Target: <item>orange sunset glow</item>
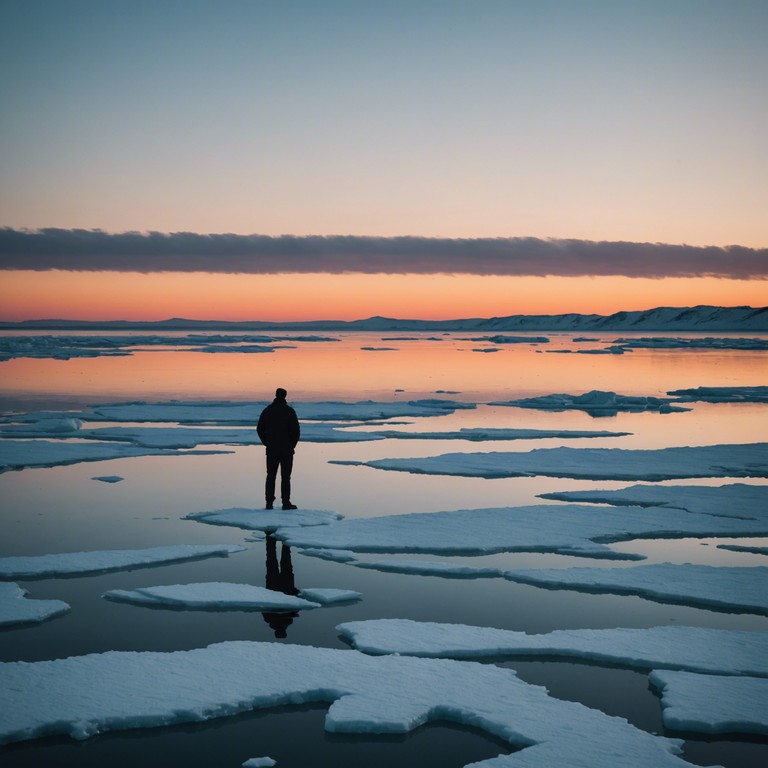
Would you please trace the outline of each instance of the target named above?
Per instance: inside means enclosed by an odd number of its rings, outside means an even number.
[[[302,274],[253,275],[194,273],[39,272],[7,271],[0,283],[0,319],[7,321],[43,318],[95,320],[159,320],[175,317],[194,319],[297,321],[323,319],[354,320],[374,315],[420,319],[444,319],[525,314],[595,313],[601,314],[660,306],[688,306],[700,304],[764,306],[768,301],[768,282],[709,278],[675,278],[657,279],[614,277],[531,277],[426,275]]]

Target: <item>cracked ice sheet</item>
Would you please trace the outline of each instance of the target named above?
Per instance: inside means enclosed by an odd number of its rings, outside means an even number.
[[[343,515],[331,511],[306,509],[298,510],[273,510],[242,508],[230,508],[228,509],[190,513],[183,518],[213,525],[229,526],[249,530],[257,530],[267,532],[273,532],[279,528],[323,526],[333,523],[343,518]]]
[[[90,461],[110,460],[128,457],[147,456],[197,455],[228,453],[230,451],[213,450],[181,451],[139,447],[107,442],[96,443],[36,440],[10,440],[0,440],[0,472],[12,469],[22,469],[26,467],[50,467]]]
[[[130,403],[95,406],[92,411],[75,414],[78,418],[86,420],[148,422],[213,423],[255,425],[267,402],[233,402],[229,401],[203,402]],[[402,402],[377,402],[371,401],[349,402],[291,402],[300,419],[320,421],[366,421],[408,416],[436,416],[449,414],[458,409],[476,408],[475,404],[442,399],[421,399]]]
[[[542,569],[518,569],[505,572],[505,578],[516,582],[557,589],[637,595],[647,599],[708,608],[729,612],[745,612],[768,616],[768,567],[715,567],[702,565],[662,563],[611,569],[594,568]]]
[[[587,505],[543,504],[530,506],[417,513],[345,520],[331,524],[302,529],[279,527],[276,537],[298,548],[337,550],[359,552],[481,555],[502,552],[550,552],[577,556],[619,559],[645,559],[640,556],[617,553],[605,543],[650,537],[670,538],[716,536],[768,536],[768,521],[742,520],[698,514],[672,508],[638,507],[615,508]]]
[[[550,768],[556,764],[575,768],[615,768],[618,753],[624,768],[681,768],[689,764],[679,757],[680,741],[652,735],[583,705],[551,698],[544,688],[522,682],[512,670],[478,663],[390,656],[372,657],[352,651],[283,644],[234,641],[188,651],[163,652],[113,652],[31,663],[13,662],[0,664],[0,743],[61,734],[83,739],[103,731],[194,722],[256,709],[306,702],[332,702],[326,717],[326,731],[349,733],[405,733],[434,718],[476,726],[524,750],[473,765],[499,768]]]
[[[679,671],[653,671],[648,681],[661,693],[662,719],[666,728],[679,731],[716,734],[730,733],[768,735],[768,679],[752,677],[728,677]]]
[[[504,656],[556,657],[619,665],[645,670],[665,668],[723,675],[751,675],[757,677],[768,677],[768,633],[679,626],[663,626],[639,629],[631,628],[562,630],[538,634],[476,626],[395,619],[380,619],[339,624],[335,629],[357,649],[368,654],[397,654],[422,657],[467,659]]]
[[[660,486],[636,485],[614,490],[595,490],[555,492],[540,494],[541,498],[572,502],[603,503],[618,506],[632,505],[665,507],[682,509],[695,513],[715,516],[768,521],[768,486],[735,483],[718,486]]]
[[[227,556],[247,549],[239,545],[175,545],[142,549],[122,550],[103,550],[31,556],[0,557],[0,579],[30,579],[55,578],[60,576],[93,574],[139,567],[145,567],[205,558],[213,556]]]
[[[452,453],[422,458],[395,458],[374,460],[366,462],[334,461],[329,463],[359,465],[386,470],[403,471],[418,474],[450,475],[467,477],[502,478],[540,475],[544,476],[600,480],[636,480],[657,481],[682,478],[725,477],[768,477],[768,443],[673,447],[653,450],[636,450],[612,448],[542,448],[524,452]]]
[[[57,600],[48,600],[26,599],[28,591],[13,583],[0,583],[0,627],[5,627],[17,624],[36,623],[61,615],[69,611],[70,607],[67,603]]]
[[[117,589],[105,592],[102,597],[114,601],[146,606],[195,610],[247,610],[288,611],[312,609],[320,607],[320,603],[260,587],[247,584],[215,582],[144,587],[130,590]]]

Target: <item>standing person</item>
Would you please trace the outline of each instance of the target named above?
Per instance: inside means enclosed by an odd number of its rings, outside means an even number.
[[[275,497],[275,486],[278,467],[281,471],[281,488],[282,510],[298,509],[291,501],[291,475],[293,463],[294,449],[300,438],[300,426],[294,409],[286,403],[287,391],[277,387],[275,400],[262,411],[258,421],[257,428],[258,436],[266,448],[266,466],[267,470],[265,490],[266,508],[272,510]]]

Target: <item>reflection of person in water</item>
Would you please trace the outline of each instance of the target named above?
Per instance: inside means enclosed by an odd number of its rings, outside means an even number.
[[[271,534],[267,532],[266,541],[266,589],[294,596],[300,592],[295,586],[291,557],[290,547],[283,543],[279,563],[277,557],[277,543]],[[287,634],[287,629],[292,623],[294,618],[298,617],[299,613],[295,612],[262,612],[263,618],[273,630],[276,638],[285,638]]]

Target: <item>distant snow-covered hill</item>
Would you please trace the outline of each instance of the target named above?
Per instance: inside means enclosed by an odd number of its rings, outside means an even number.
[[[193,320],[178,318],[157,322],[123,321],[34,320],[15,323],[0,323],[0,330],[26,330],[39,329],[69,331],[74,330],[124,330],[128,329],[151,330],[259,330],[270,329],[293,330],[376,331],[604,331],[703,331],[768,332],[768,308],[703,306],[678,308],[662,307],[638,311],[622,311],[606,316],[593,314],[529,315],[514,315],[503,317],[444,320],[437,321],[375,317],[354,321],[321,320],[298,322],[276,322],[260,321],[240,322]]]

